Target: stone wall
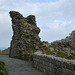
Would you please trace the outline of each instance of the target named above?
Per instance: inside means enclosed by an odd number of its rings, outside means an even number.
[[[44,72],[49,74],[50,75],[75,75],[75,60],[68,60],[63,58],[57,57],[55,57],[51,55],[47,55],[43,54],[40,52],[36,52],[35,54],[34,52],[33,59],[33,66],[43,71]]]
[[[41,30],[37,27],[35,17],[34,15],[29,15],[29,16],[25,18],[18,12],[14,11],[10,11],[9,14],[10,12],[10,16],[12,19],[12,25],[13,31],[13,35],[10,47],[10,51],[9,56],[15,58],[19,58],[25,60],[32,60],[32,53],[36,52],[38,50],[43,50],[42,41],[41,43],[40,39],[38,35],[40,31]]]

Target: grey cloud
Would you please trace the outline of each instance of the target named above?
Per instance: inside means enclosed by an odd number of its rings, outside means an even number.
[[[9,11],[12,10],[18,11],[24,15],[25,16],[29,16],[27,15],[33,14],[35,15],[37,19],[37,23],[40,28],[41,28],[41,32],[40,34],[41,40],[46,40],[50,42],[56,40],[60,40],[58,39],[64,38],[73,30],[75,29],[75,17],[74,12],[75,14],[75,7],[74,9],[75,5],[75,0],[60,0],[56,2],[42,3],[35,3],[31,2],[33,3],[29,2],[29,4],[27,0],[8,0],[10,1],[6,0],[0,0],[0,7],[1,5],[0,10],[0,35],[1,35],[0,39],[1,43],[0,41],[1,46],[0,47],[3,46],[7,47],[8,46],[10,45],[10,42],[12,35],[11,20],[9,16]],[[61,19],[63,18],[64,20]]]

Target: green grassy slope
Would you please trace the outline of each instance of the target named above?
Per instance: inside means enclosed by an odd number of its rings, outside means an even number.
[[[4,68],[5,64],[5,63],[1,61],[0,62],[0,75],[8,75],[8,73],[5,67]]]

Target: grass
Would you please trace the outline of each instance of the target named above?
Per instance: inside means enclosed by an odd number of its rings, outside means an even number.
[[[70,59],[75,60],[75,56],[69,56],[71,57],[67,57],[67,59],[72,60]]]
[[[8,73],[5,67],[4,68],[5,64],[5,63],[1,61],[0,62],[0,75],[8,75]]]
[[[75,56],[68,56],[68,54],[66,53],[64,53],[60,51],[53,51],[47,50],[43,50],[43,52],[41,53],[48,55],[55,55],[57,57],[65,58],[71,60],[75,60]]]
[[[44,74],[45,75],[50,75],[46,73],[45,73],[41,70],[36,68],[33,66],[31,67],[38,71]]]
[[[49,44],[49,42],[47,41],[43,41],[43,43]]]
[[[8,54],[0,54],[1,55],[10,55]]]
[[[43,50],[43,54],[52,55],[54,55],[54,51],[47,50]]]
[[[67,60],[68,54],[67,53],[63,53],[59,51],[57,53],[58,58],[59,57],[66,58]]]

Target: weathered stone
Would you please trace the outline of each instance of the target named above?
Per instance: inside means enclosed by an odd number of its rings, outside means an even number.
[[[74,57],[75,53],[75,30],[71,32],[73,33],[70,34],[70,36],[68,36],[64,39],[58,40],[51,43],[50,46],[49,46],[51,51],[59,51],[63,53],[67,53],[69,55],[67,56],[72,56],[73,55]]]
[[[34,15],[29,15],[29,16],[25,18],[18,12],[14,11],[10,11],[10,16],[12,19],[13,36],[12,39],[10,49],[10,57],[14,57],[22,59],[26,59],[25,58],[27,54],[27,58],[29,55],[29,59],[32,55],[32,53],[36,52],[38,50],[44,50],[42,51],[46,50],[55,51],[52,53],[56,56],[60,56],[57,54],[57,51],[59,51],[63,53],[66,53],[67,55],[67,57],[74,55],[73,56],[75,55],[75,30],[71,32],[73,33],[69,34],[71,35],[67,37],[66,38],[61,40],[55,41],[50,44],[46,41],[41,42],[39,37],[38,35],[40,31],[41,30],[37,27],[35,17]]]
[[[11,57],[18,58],[26,60],[32,60],[32,53],[38,51],[36,50],[40,50],[41,46],[40,45],[41,42],[39,36],[38,35],[40,31],[40,29],[36,26],[36,22],[35,17],[34,15],[31,15],[26,18],[24,18],[19,12],[13,11],[8,12],[10,13],[10,17],[12,18],[12,25],[13,31],[13,35],[10,48],[10,55],[9,56]]]
[[[70,60],[58,57],[54,57],[56,56],[42,54],[42,53],[38,51],[34,53],[33,58],[33,66],[39,69],[40,69],[44,72],[49,74],[50,75],[75,75],[75,69],[74,71],[75,65],[75,60]],[[41,57],[41,61],[40,59]],[[50,60],[47,60],[48,59]],[[45,61],[46,60],[48,61]],[[41,63],[40,64],[40,62],[41,62]]]

